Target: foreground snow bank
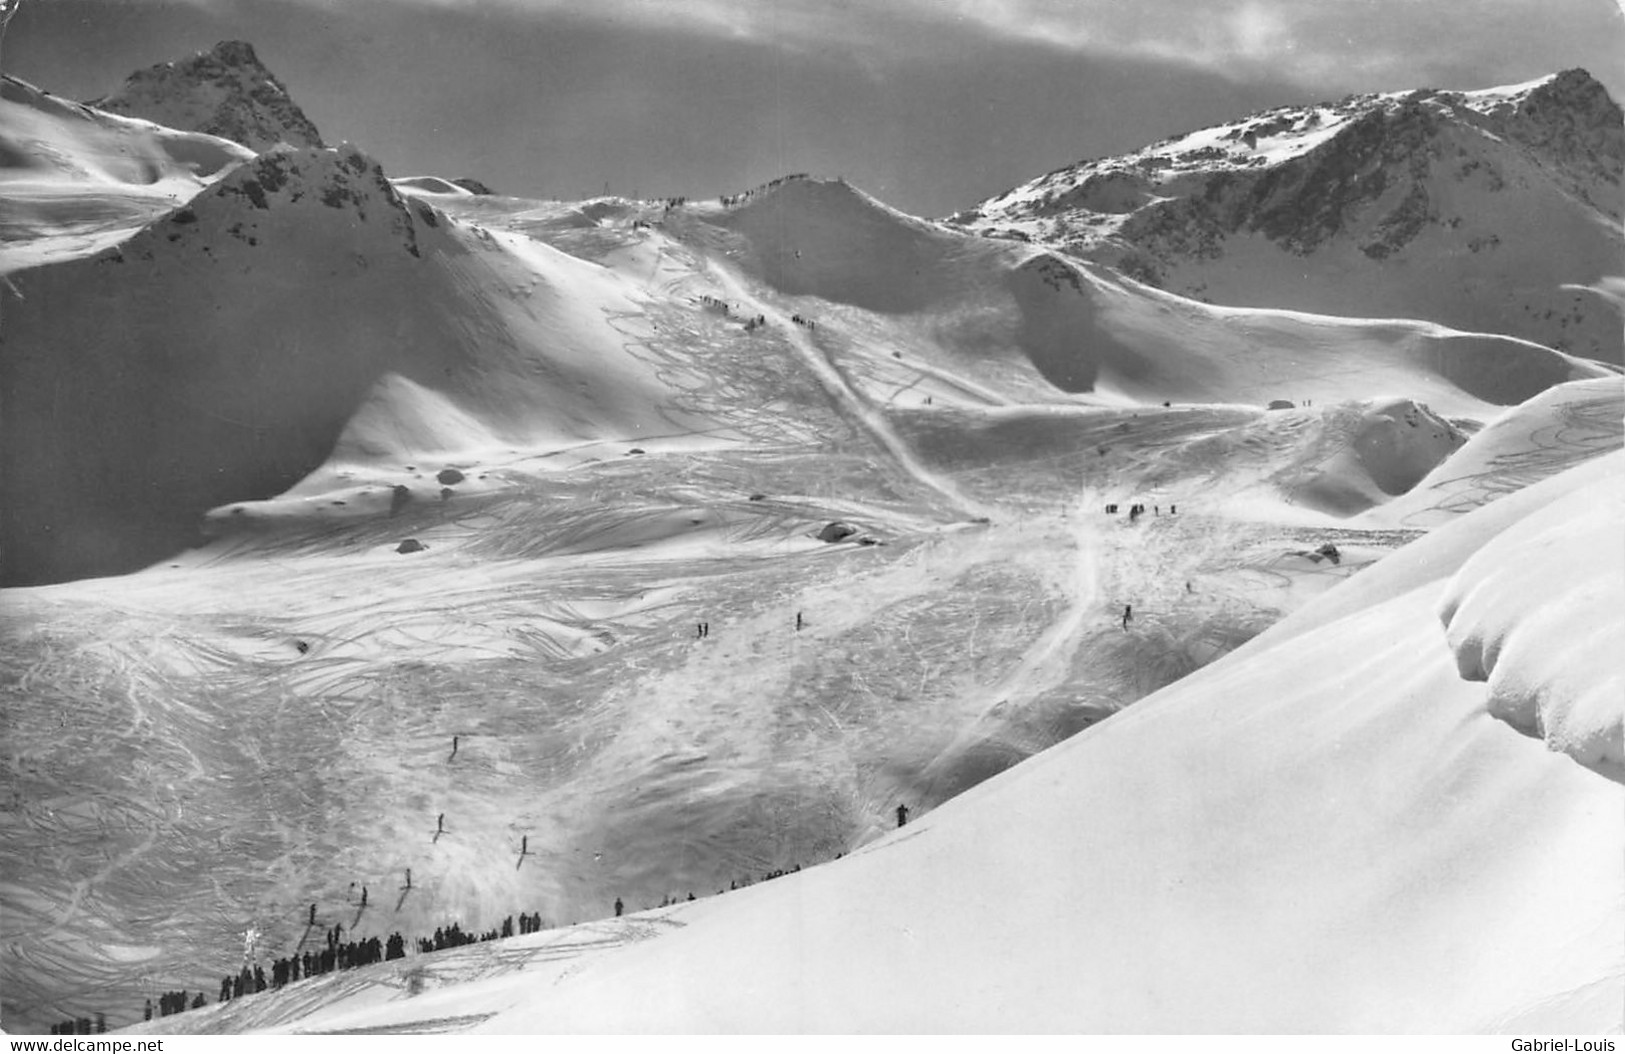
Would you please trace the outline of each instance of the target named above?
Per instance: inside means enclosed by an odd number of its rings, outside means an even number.
[[[1622,711],[1625,707],[1625,673],[1615,649],[1625,635],[1625,548],[1619,544],[1625,522],[1625,478],[1615,475],[1595,487],[1572,493],[1517,524],[1472,556],[1446,586],[1440,612],[1461,677],[1489,683],[1488,712],[1585,764],[1622,765]]]

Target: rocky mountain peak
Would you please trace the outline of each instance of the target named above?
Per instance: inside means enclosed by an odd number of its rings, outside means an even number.
[[[316,126],[308,119],[276,76],[262,63],[249,42],[226,41],[184,60],[159,64],[132,74],[120,89],[89,104],[107,112],[146,119],[177,129],[203,132],[227,138],[259,152],[282,143],[299,147],[320,147],[324,145]]]
[[[1618,220],[1621,214],[1620,186],[1625,162],[1625,116],[1605,88],[1582,68],[1564,71],[1528,91],[1506,122],[1508,135],[1553,163],[1574,181],[1574,189],[1598,208]],[[1587,182],[1601,183],[1600,193],[1593,193]]]

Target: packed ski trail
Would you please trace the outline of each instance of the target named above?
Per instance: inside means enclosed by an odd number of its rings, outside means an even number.
[[[805,331],[780,310],[754,296],[728,267],[713,263],[710,269],[730,296],[747,305],[745,313],[760,315],[781,329],[790,344],[817,378],[840,411],[860,424],[895,460],[909,475],[942,495],[961,510],[977,517],[990,517],[995,509],[969,497],[950,480],[924,466],[878,410],[871,406],[856,392]]]

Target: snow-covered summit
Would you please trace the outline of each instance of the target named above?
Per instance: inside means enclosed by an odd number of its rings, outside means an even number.
[[[1622,354],[1617,314],[1588,310],[1584,291],[1618,268],[1625,142],[1620,108],[1584,70],[1570,70],[1522,85],[1474,91],[1421,90],[1349,96],[1339,102],[1277,108],[1156,143],[1131,154],[1079,162],[1032,180],[949,219],[982,234],[1052,243],[1173,291],[1217,302],[1352,314],[1420,317],[1463,328],[1506,332],[1582,354],[1618,360]]]
[[[174,128],[205,132],[232,140],[259,151],[283,143],[293,146],[324,146],[318,130],[289,95],[285,87],[259,59],[251,45],[243,41],[224,41],[183,61],[162,63],[132,74],[118,90],[89,104],[107,112],[140,117]]]

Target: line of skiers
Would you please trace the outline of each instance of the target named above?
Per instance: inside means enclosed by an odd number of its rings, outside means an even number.
[[[1147,511],[1147,506],[1143,503],[1130,505],[1127,514],[1131,523],[1135,521]],[[1120,507],[1118,503],[1108,503],[1104,510],[1107,515],[1116,515]],[[1169,504],[1169,515],[1177,515],[1177,504]],[[1150,505],[1153,515],[1160,515],[1160,505]]]
[[[797,173],[778,177],[759,186],[738,194],[720,196],[718,200],[724,207],[736,205],[748,200],[755,195],[778,186],[788,181],[808,178],[807,173]]]
[[[791,320],[795,323],[811,330],[816,330],[816,322],[799,314],[791,315]]]

